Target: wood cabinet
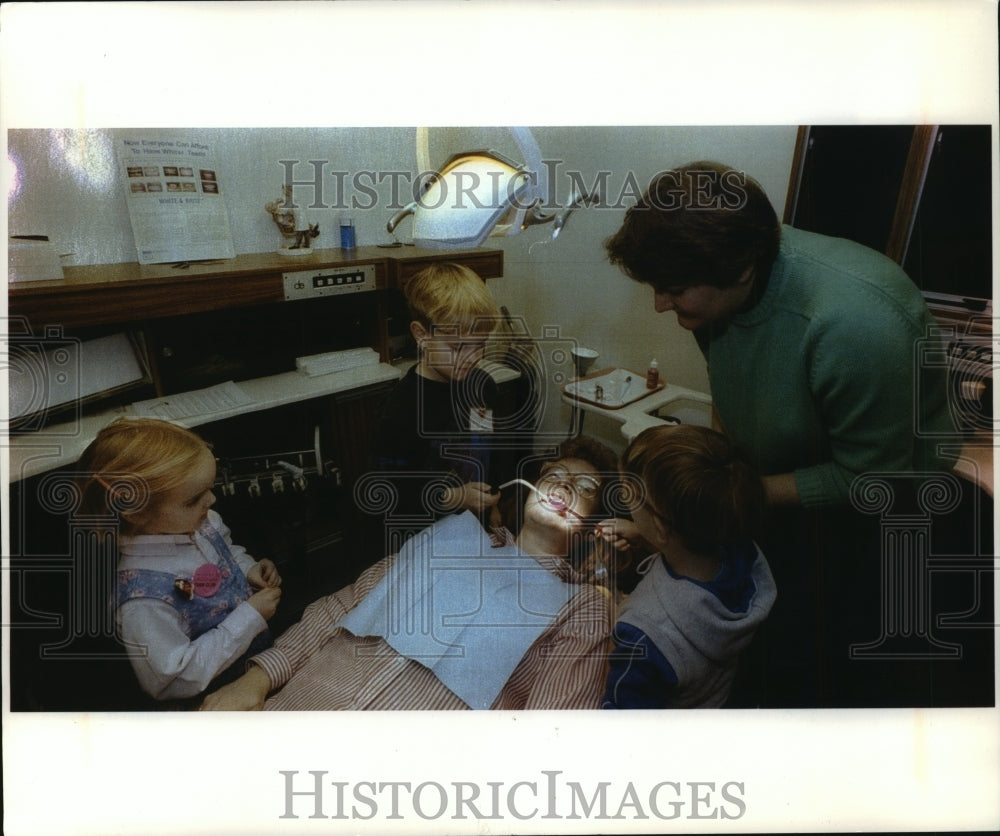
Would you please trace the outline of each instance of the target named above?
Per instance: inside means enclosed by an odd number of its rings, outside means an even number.
[[[97,393],[82,404],[79,399],[21,416],[9,423],[12,481],[68,463],[78,455],[112,410],[137,401],[194,391],[229,381],[238,382],[251,398],[247,406],[228,414],[237,415],[389,383],[400,374],[388,364],[394,359],[390,330],[406,331],[401,284],[432,261],[447,260],[465,264],[485,279],[503,275],[503,251],[480,249],[444,252],[408,247],[360,247],[348,253],[334,248],[295,258],[272,253],[243,255],[225,261],[196,263],[183,267],[167,265],[112,264],[66,268],[64,280],[12,284],[9,288],[10,334],[10,366],[23,368],[26,386],[46,386],[43,378],[50,372],[42,356],[52,347],[126,331],[135,336],[149,375],[112,394],[104,387],[90,387]],[[350,271],[362,266],[366,274],[365,289],[285,301],[284,272]],[[382,364],[352,373],[310,378],[296,372],[297,357],[368,346],[378,351]],[[31,406],[46,399],[31,397]],[[192,419],[192,427],[206,422]]]
[[[495,250],[443,252],[407,247],[395,248],[361,247],[349,252],[337,249],[317,250],[307,256],[293,258],[273,253],[239,255],[233,259],[180,266],[130,263],[68,267],[62,281],[28,282],[9,285],[9,317],[24,319],[29,333],[41,334],[50,327],[82,339],[111,330],[135,330],[142,334],[148,347],[156,396],[198,387],[197,364],[209,362],[219,346],[227,345],[216,371],[227,378],[256,377],[274,373],[278,366],[288,370],[294,357],[368,344],[387,362],[391,357],[386,315],[405,281],[429,263],[442,260],[461,262],[486,279],[503,275],[503,251]],[[285,302],[283,273],[367,265],[374,269],[373,291]]]
[[[465,251],[452,257],[450,254],[423,250],[414,250],[405,257],[390,259],[390,285],[401,290],[412,276],[431,263],[444,260],[458,262],[471,269],[483,279],[497,278],[503,275],[503,250]]]
[[[26,282],[9,285],[8,293],[10,316],[26,316],[34,327],[55,323],[69,329],[101,324],[122,323],[257,304],[283,301],[282,273],[289,271],[374,264],[377,290],[394,289],[429,262],[447,260],[467,265],[485,279],[503,275],[503,251],[497,250],[442,252],[406,247],[396,249],[362,246],[348,253],[339,249],[316,250],[307,256],[293,258],[272,253],[247,254],[223,261],[192,263],[183,268],[165,264],[144,265],[129,263],[67,267],[62,281]]]

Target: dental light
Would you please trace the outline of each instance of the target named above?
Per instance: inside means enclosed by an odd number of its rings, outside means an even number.
[[[574,192],[565,208],[558,212],[544,212],[541,208],[548,194],[548,177],[536,141],[528,128],[509,128],[525,161],[519,164],[493,150],[470,151],[452,155],[441,169],[423,183],[421,196],[388,220],[387,229],[391,234],[406,216],[413,215],[412,239],[415,245],[432,249],[457,249],[480,246],[487,237],[518,234],[530,226],[553,222],[551,241],[558,237],[572,211],[595,200],[597,195]],[[422,128],[417,130],[417,151],[418,165],[422,173],[430,170],[427,153],[427,130]]]

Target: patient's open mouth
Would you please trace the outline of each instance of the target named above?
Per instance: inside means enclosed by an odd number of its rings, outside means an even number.
[[[540,502],[544,505],[552,510],[564,515],[569,514],[581,520],[584,518],[571,508],[573,497],[567,494],[565,488],[557,487],[551,490],[544,497],[540,497]]]
[[[498,491],[515,484],[519,484],[528,488],[535,493],[540,504],[544,507],[563,516],[570,515],[582,521],[585,518],[570,507],[573,498],[567,495],[565,489],[560,487],[554,488],[546,494],[526,480],[520,479],[514,479],[499,486]]]

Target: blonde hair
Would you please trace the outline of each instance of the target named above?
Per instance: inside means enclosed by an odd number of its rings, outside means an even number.
[[[723,544],[743,541],[754,537],[764,512],[764,486],[755,469],[731,440],[717,431],[696,425],[650,427],[638,435],[626,450],[622,460],[622,472],[640,478],[645,489],[644,504],[679,535],[686,546],[697,551],[705,551]]]
[[[499,307],[487,288],[485,281],[469,268],[450,262],[439,262],[430,265],[419,272],[406,283],[404,291],[411,319],[419,322],[426,328],[431,329],[435,326],[457,326],[463,330],[488,333],[494,329],[500,317]]]
[[[79,459],[78,468],[82,497],[79,514],[84,515],[106,515],[119,506],[110,495],[116,490],[115,482],[122,484],[121,479],[134,484],[124,489],[129,493],[148,493],[147,505],[130,515],[122,515],[122,532],[129,533],[136,523],[155,509],[160,497],[184,483],[205,452],[211,452],[211,446],[194,432],[166,421],[146,418],[119,418],[101,430]]]

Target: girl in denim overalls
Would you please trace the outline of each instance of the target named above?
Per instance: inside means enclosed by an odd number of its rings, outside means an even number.
[[[177,700],[195,697],[242,674],[245,660],[272,643],[266,620],[274,616],[280,595],[280,576],[271,560],[254,561],[241,546],[234,545],[220,516],[209,508],[214,504],[215,458],[206,442],[187,429],[156,419],[118,419],[102,430],[80,459],[84,513],[101,514],[123,506],[122,497],[131,490],[148,491],[148,499],[138,510],[121,512],[116,610],[116,622],[142,689],[158,700]]]

